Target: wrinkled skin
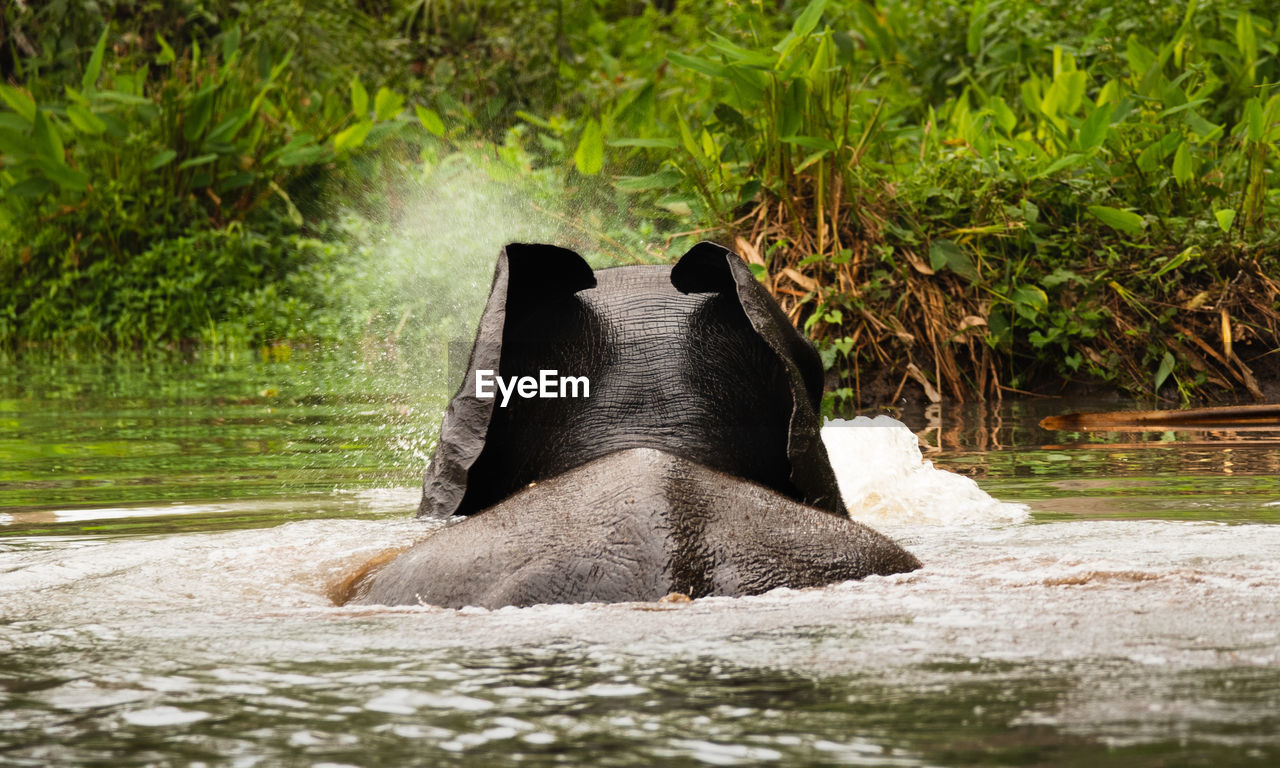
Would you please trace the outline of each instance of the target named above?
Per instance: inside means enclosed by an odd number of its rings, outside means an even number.
[[[468,376],[446,412],[439,442],[424,484],[420,516],[465,516],[362,579],[353,592],[354,602],[495,607],[553,602],[655,600],[675,591],[690,596],[756,594],[779,586],[804,587],[916,569],[919,561],[884,536],[847,518],[819,432],[822,369],[820,359],[738,257],[711,243],[697,245],[675,265],[621,267],[593,272],[577,254],[550,246],[512,244],[501,255],[470,359]],[[591,379],[590,399],[512,399],[504,409],[474,395],[477,369],[496,369],[501,376],[537,376],[540,368]]]
[[[774,588],[819,586],[879,573],[910,571],[920,566],[916,559],[884,536],[856,522],[797,503],[761,485],[745,482],[653,448],[632,448],[610,454],[523,491],[467,521],[444,528],[379,571],[361,602],[382,603],[418,603],[454,608],[472,605],[491,608],[542,603],[654,601],[674,592],[692,596],[757,594]]]

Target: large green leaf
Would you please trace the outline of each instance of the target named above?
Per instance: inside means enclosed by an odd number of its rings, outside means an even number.
[[[403,96],[385,87],[379,87],[375,97],[375,118],[380,121],[390,120],[399,114],[403,107],[405,100]]]
[[[146,165],[147,170],[155,170],[168,164],[174,160],[177,156],[177,151],[170,149],[165,149],[153,155]]]
[[[55,125],[46,117],[46,113],[42,110],[37,110],[34,121],[33,130],[33,136],[35,147],[40,156],[61,164],[65,163],[65,153],[63,143]]]
[[[1194,169],[1188,145],[1184,140],[1179,146],[1175,154],[1172,166],[1173,175],[1175,179],[1180,186],[1185,186],[1192,178]]]
[[[368,103],[369,99],[368,94],[358,77],[353,77],[350,85],[352,110],[355,116],[359,120],[364,120],[368,115],[369,107]]]
[[[574,162],[579,173],[586,175],[593,175],[600,172],[603,166],[604,144],[600,124],[596,119],[592,118],[587,121],[574,154]]]
[[[23,117],[28,123],[32,123],[35,119],[37,107],[35,101],[25,93],[11,86],[0,83],[0,99],[14,111]]]
[[[1187,261],[1192,257],[1201,255],[1201,249],[1197,246],[1190,246],[1171,258],[1153,274],[1153,277],[1159,277],[1176,269]]]
[[[438,137],[442,137],[445,131],[445,127],[439,115],[435,111],[423,106],[419,105],[414,108],[420,122],[427,131]]]
[[[1236,216],[1235,210],[1231,209],[1223,209],[1214,211],[1216,220],[1221,230],[1225,233],[1229,232]]]
[[[19,131],[9,126],[0,126],[0,155],[5,155],[14,160],[21,160],[29,156],[33,148],[30,138],[24,131]]]
[[[82,77],[82,90],[88,93],[92,92],[100,75],[109,30],[109,26],[104,28],[91,55],[90,60]]]
[[[720,52],[733,62],[759,69],[769,69],[773,67],[774,61],[771,56],[739,46],[723,36],[712,31],[712,39],[707,42],[708,46]]]
[[[1038,285],[1024,284],[1015,287],[1011,292],[1010,297],[1019,313],[1025,317],[1032,318],[1047,311],[1048,307],[1048,296]]]
[[[728,77],[728,70],[724,65],[699,57],[690,55],[675,51],[669,51],[666,55],[667,60],[678,66],[713,77],[721,78]]]
[[[179,170],[183,170],[188,168],[197,167],[209,164],[217,160],[219,156],[217,153],[209,153],[203,155],[188,159],[179,164]]]
[[[642,191],[658,189],[670,189],[677,186],[684,180],[684,176],[674,169],[667,168],[645,176],[624,176],[619,178],[615,184],[618,189],[625,191]]]
[[[52,160],[44,157],[37,157],[33,160],[46,177],[65,190],[82,191],[88,187],[89,177],[83,172],[68,166],[65,162]]]
[[[827,0],[811,0],[794,22],[791,32],[795,37],[802,37],[807,35],[815,29],[827,4]]]
[[[1102,145],[1106,138],[1113,109],[1111,103],[1095,108],[1083,122],[1077,133],[1077,145],[1079,150],[1083,152],[1089,152]]]
[[[345,129],[334,136],[334,148],[336,152],[341,153],[358,148],[365,140],[373,126],[373,121],[363,120]]]
[[[1145,225],[1143,217],[1136,213],[1100,205],[1088,206],[1088,211],[1105,224],[1112,228],[1130,235],[1140,235]]]
[[[930,245],[930,265],[935,270],[946,268],[972,282],[976,282],[979,278],[978,271],[970,257],[954,241],[947,239],[936,239]]]
[[[183,134],[185,139],[190,142],[198,141],[208,124],[212,116],[215,93],[213,87],[207,87],[196,94],[187,102],[183,114]]]
[[[106,125],[101,119],[83,106],[72,104],[66,107],[66,113],[69,121],[79,132],[96,135],[105,131]]]

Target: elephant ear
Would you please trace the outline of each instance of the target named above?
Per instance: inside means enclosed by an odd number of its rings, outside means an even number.
[[[581,256],[572,250],[544,244],[511,243],[498,256],[489,297],[479,322],[475,341],[469,356],[466,376],[444,413],[439,438],[425,477],[418,516],[445,517],[476,510],[459,510],[468,489],[469,472],[484,448],[495,402],[493,398],[476,398],[476,370],[499,371],[507,316],[510,308],[551,295],[567,295],[597,285],[591,268]]]
[[[711,292],[735,296],[754,331],[778,357],[789,379],[792,400],[788,434],[787,454],[790,464],[790,480],[809,505],[839,514],[847,514],[820,433],[820,412],[823,387],[823,366],[817,350],[792,324],[775,300],[757,280],[745,263],[737,254],[715,243],[701,242],[688,251],[672,269],[671,282],[682,294]]]

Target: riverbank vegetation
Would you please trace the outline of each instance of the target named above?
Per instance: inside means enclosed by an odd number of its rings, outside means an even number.
[[[483,294],[483,265],[441,253],[467,237],[463,211],[439,219],[444,191],[527,218],[474,214],[485,234],[553,236],[608,263],[659,259],[705,237],[736,248],[820,348],[838,398],[850,403],[896,400],[903,391],[956,400],[1097,383],[1172,399],[1276,396],[1269,376],[1280,370],[1280,71],[1276,9],[1262,0],[1200,0],[1178,5],[1014,0],[744,3],[369,0],[344,7],[309,1],[64,2],[7,6],[0,71],[0,342],[7,346],[276,345],[466,335],[450,303],[461,269],[470,293]]]

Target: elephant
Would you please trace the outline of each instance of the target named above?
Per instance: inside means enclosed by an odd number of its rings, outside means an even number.
[[[388,562],[378,560],[352,579],[348,603],[492,608],[550,603],[654,601],[668,596],[744,596],[784,587],[802,588],[915,570],[921,563],[892,540],[848,517],[819,430],[824,371],[818,354],[735,252],[703,241],[671,265],[633,265],[594,270],[575,251],[551,245],[512,243],[499,256],[463,383],[446,409],[418,508],[419,517],[459,518]]]

